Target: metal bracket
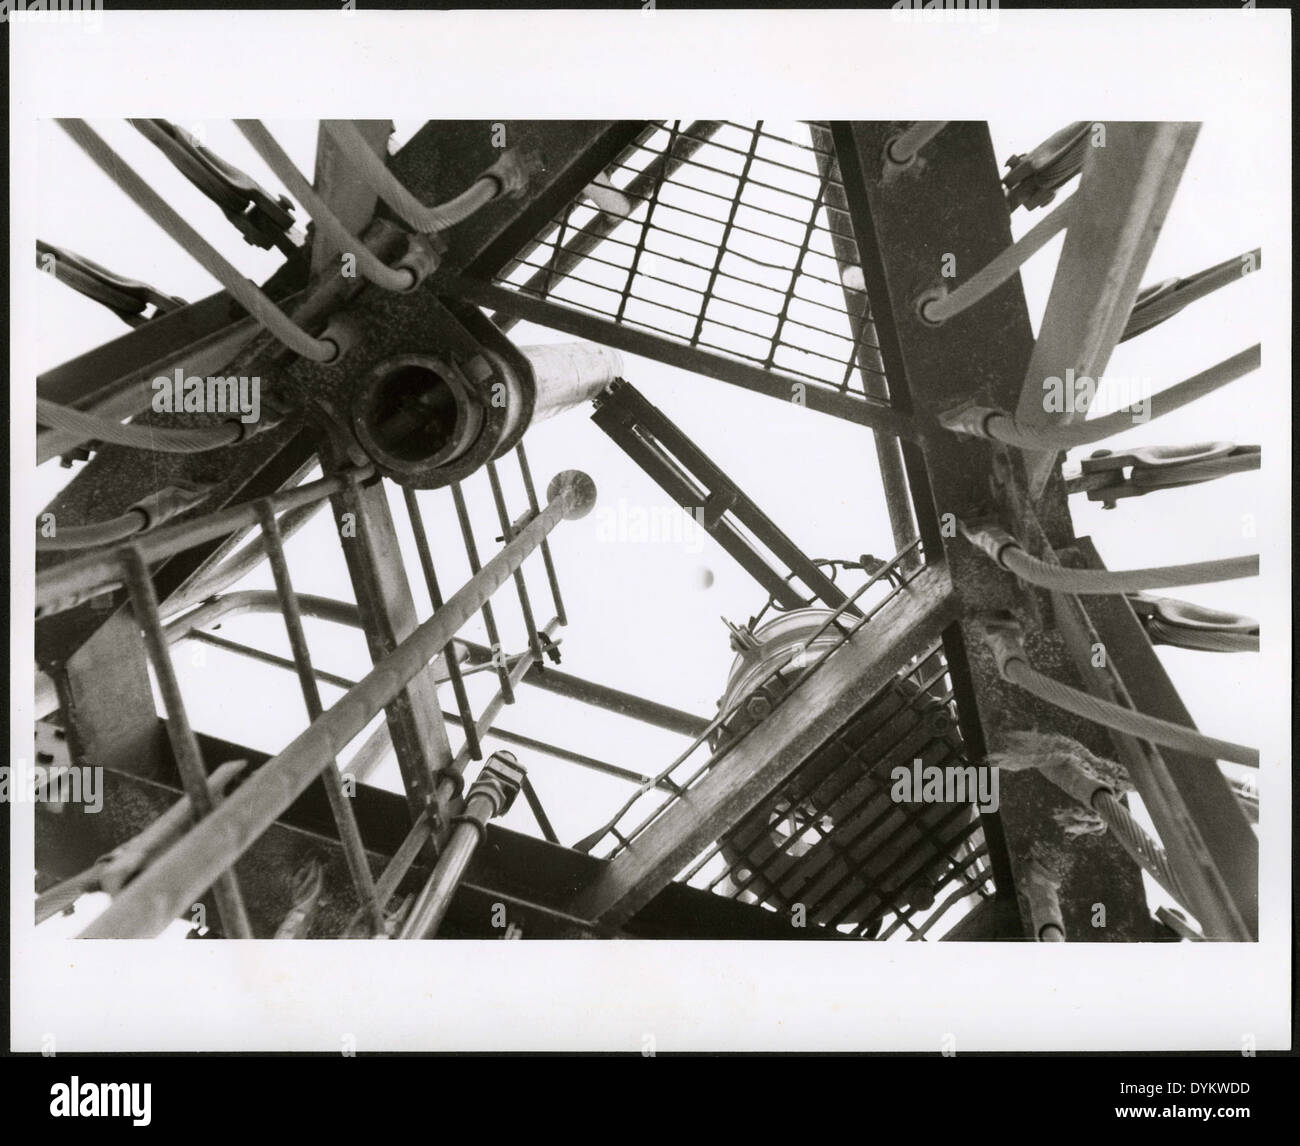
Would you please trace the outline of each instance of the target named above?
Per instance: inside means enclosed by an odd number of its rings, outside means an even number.
[[[1100,449],[1081,462],[1081,475],[1067,481],[1068,492],[1087,492],[1089,500],[1103,502],[1105,508],[1114,509],[1117,499],[1141,496],[1154,490],[1187,486],[1260,467],[1260,446],[1238,446],[1228,441],[1199,443],[1186,446],[1152,446],[1117,452]]]
[[[294,220],[291,201],[285,196],[274,197],[249,176],[210,151],[188,132],[163,119],[137,119],[130,121],[142,134],[157,146],[164,155],[195,187],[216,204],[249,244],[266,249],[275,246],[288,255],[294,253],[298,246],[289,236]]]
[[[47,270],[46,258],[52,259],[55,278],[84,296],[104,306],[132,327],[137,327],[157,316],[187,305],[184,299],[162,293],[150,284],[117,275],[82,255],[37,239],[36,244],[38,269]],[[154,313],[146,316],[145,311],[152,304]]]

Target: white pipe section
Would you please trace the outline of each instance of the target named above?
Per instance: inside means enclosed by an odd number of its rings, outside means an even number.
[[[586,342],[559,344],[519,348],[531,364],[536,378],[536,401],[532,421],[535,423],[593,398],[623,374],[623,357],[614,349]]]

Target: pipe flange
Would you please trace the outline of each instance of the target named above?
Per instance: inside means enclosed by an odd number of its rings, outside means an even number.
[[[357,438],[376,465],[400,481],[456,460],[466,454],[475,445],[485,420],[480,395],[458,367],[447,359],[428,354],[406,354],[383,360],[370,371],[353,402],[351,423]]]

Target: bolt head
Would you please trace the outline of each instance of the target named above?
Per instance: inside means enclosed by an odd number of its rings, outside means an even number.
[[[478,355],[466,362],[463,368],[466,375],[470,380],[476,383],[482,383],[492,378],[493,370],[491,363],[482,355]]]

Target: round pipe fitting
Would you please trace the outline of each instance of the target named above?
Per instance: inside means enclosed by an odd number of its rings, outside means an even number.
[[[328,364],[337,364],[360,339],[362,332],[361,326],[355,317],[345,314],[335,314],[320,335],[321,340],[332,342],[336,348],[336,352],[332,358],[328,360]]]
[[[394,269],[409,271],[412,283],[400,293],[409,293],[417,289],[427,276],[437,270],[441,260],[439,252],[426,236],[408,235],[406,249],[393,265]]]
[[[467,316],[463,320],[478,338],[479,352],[462,358],[415,353],[383,359],[364,379],[351,401],[351,423],[358,445],[389,478],[414,488],[437,488],[463,479],[514,447],[532,423],[591,400],[622,374],[622,357],[614,350],[582,343],[516,348],[501,336],[495,347]]]
[[[520,350],[532,369],[536,384],[536,399],[532,419],[535,423],[590,400],[623,375],[623,360],[618,351],[598,344],[583,342],[524,347]]]
[[[382,466],[397,472],[433,467],[448,463],[465,454],[476,442],[484,420],[481,400],[457,368],[433,356],[415,354],[389,359],[379,364],[365,381],[354,405],[353,427],[364,448]]]

